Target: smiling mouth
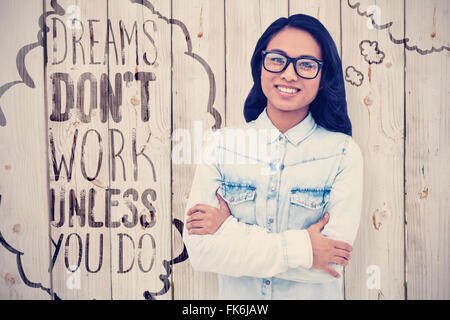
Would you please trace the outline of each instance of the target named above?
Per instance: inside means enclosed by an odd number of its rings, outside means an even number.
[[[281,86],[279,85],[275,85],[275,88],[279,91],[286,94],[290,94],[292,95],[297,93],[301,91],[300,89],[292,87]]]

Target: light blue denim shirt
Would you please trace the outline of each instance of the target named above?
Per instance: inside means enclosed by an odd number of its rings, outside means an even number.
[[[184,228],[183,237],[189,256],[189,261],[195,270],[219,273],[219,293],[221,299],[342,299],[342,270],[342,266],[332,265],[341,275],[338,280],[322,270],[312,268],[313,258],[311,244],[307,228],[321,219],[325,212],[329,212],[331,218],[321,233],[327,237],[353,244],[359,224],[362,203],[363,175],[363,158],[359,147],[352,137],[342,133],[332,132],[316,124],[310,112],[306,118],[283,134],[273,125],[265,109],[257,119],[244,125],[224,128],[216,131],[204,145],[202,163],[197,166],[185,213],[196,204],[205,204],[219,208],[219,202],[215,193],[216,189],[228,204],[231,214],[214,235],[190,235]]]

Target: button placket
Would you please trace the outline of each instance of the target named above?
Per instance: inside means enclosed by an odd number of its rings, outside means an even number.
[[[272,293],[272,285],[271,287],[272,281],[269,279],[262,279],[262,295],[263,295],[265,299],[271,299]]]
[[[278,153],[276,158],[277,168],[277,173],[278,174],[274,175],[274,179],[276,179],[277,187],[277,194],[278,192],[276,199],[277,204],[276,205],[276,210],[272,213],[274,216],[272,220],[273,222],[271,225],[273,231],[277,232],[279,228],[278,221],[279,223],[278,216],[278,204],[279,192],[281,188],[280,184],[282,171],[284,170],[284,160],[286,152],[287,142],[288,142],[286,137],[284,134],[280,134],[279,138],[278,149]]]

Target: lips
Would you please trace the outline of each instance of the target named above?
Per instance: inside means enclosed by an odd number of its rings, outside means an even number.
[[[286,95],[291,96],[295,95],[301,91],[301,89],[295,87],[282,85],[275,85],[275,87],[279,93],[283,95],[284,96]]]

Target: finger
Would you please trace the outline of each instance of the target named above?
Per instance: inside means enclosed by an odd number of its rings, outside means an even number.
[[[219,205],[221,210],[224,210],[229,211],[229,208],[227,203],[220,194],[216,191],[216,195],[219,201]]]
[[[188,230],[198,228],[202,228],[206,226],[204,225],[206,225],[204,221],[203,220],[201,221],[193,221],[186,224],[186,227]]]
[[[338,249],[347,250],[345,251],[351,252],[352,250],[352,246],[345,242],[339,241],[334,241],[333,244],[334,247]]]
[[[351,255],[350,254],[348,251],[340,249],[336,249],[335,256],[339,256],[347,260],[350,260]]]
[[[206,205],[201,204],[197,204],[188,210],[187,215],[191,215],[199,211],[202,212],[206,212],[206,210],[208,206]]]
[[[310,227],[312,227],[317,230],[321,231],[328,222],[329,220],[329,214],[327,211],[322,218],[321,220],[320,220],[315,224]]]
[[[340,274],[337,272],[332,268],[328,266],[329,267],[325,267],[324,270],[325,271],[329,273],[331,275],[336,278],[340,278]]]
[[[205,217],[205,213],[198,212],[196,213],[192,213],[194,214],[190,215],[186,221],[188,223],[192,221],[201,220],[203,220]]]
[[[338,256],[334,256],[331,260],[332,263],[333,261],[333,263],[345,266],[348,264],[348,260],[347,260],[344,258]]]
[[[199,211],[198,207],[197,206],[196,204],[195,206],[191,207],[187,212],[186,214],[189,216]]]
[[[202,228],[193,228],[195,229],[190,229],[188,233],[190,235],[203,235],[207,234],[207,233],[206,229]]]
[[[222,196],[216,191],[216,195],[219,200],[219,203],[224,203],[225,202],[226,203]]]

